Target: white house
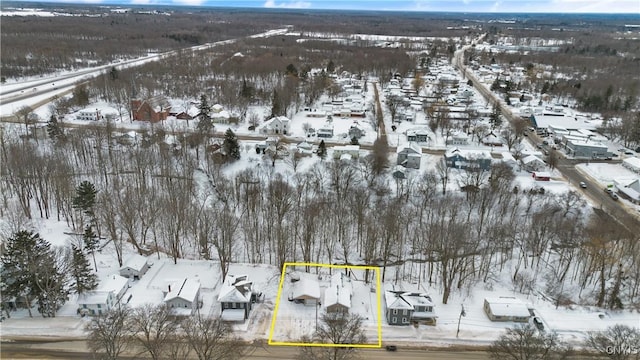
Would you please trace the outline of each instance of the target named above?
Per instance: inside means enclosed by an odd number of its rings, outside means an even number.
[[[79,308],[78,312],[84,315],[101,315],[115,307],[120,301],[128,288],[128,279],[125,278],[118,275],[112,275],[100,283],[100,286],[95,290],[78,295],[77,303]]]
[[[324,303],[327,313],[348,313],[351,307],[351,302],[353,290],[350,277],[343,272],[338,272],[331,277],[330,286],[325,290]]]
[[[137,254],[128,258],[120,269],[119,272],[121,276],[128,278],[132,278],[136,280],[140,279],[147,271],[149,267],[148,262],[146,257]]]
[[[318,138],[330,138],[334,136],[334,129],[333,125],[329,123],[325,123],[323,126],[318,129],[316,133]]]
[[[86,110],[81,110],[76,116],[77,121],[78,120],[89,121],[96,121],[103,120],[103,117],[98,109],[84,109]]]
[[[290,120],[283,116],[279,116],[271,119],[264,123],[260,128],[260,132],[264,134],[279,134],[288,135],[290,128]]]
[[[499,297],[497,298],[485,298],[484,303],[484,310],[491,321],[505,321],[524,322],[528,322],[531,315],[525,303],[514,297]]]
[[[253,283],[249,281],[247,275],[234,275],[228,274],[224,281],[218,297],[222,309],[221,318],[223,321],[242,322],[248,318],[252,307],[253,298],[252,287]]]
[[[520,160],[522,161],[523,167],[526,171],[532,172],[539,171],[545,168],[546,164],[541,159],[536,156],[532,155],[529,155]]]
[[[292,284],[292,288],[291,293],[290,300],[304,303],[306,305],[310,305],[314,306],[319,304],[321,295],[319,283],[314,279],[305,278],[301,278],[301,279]]]
[[[343,146],[337,146],[333,147],[333,157],[334,159],[338,159],[342,158],[343,155],[348,154],[352,159],[354,158],[358,158],[359,154],[360,146],[356,145],[345,145]]]
[[[184,279],[173,283],[168,286],[164,299],[164,303],[176,314],[181,315],[192,315],[199,307],[200,283],[195,280],[186,278]]]

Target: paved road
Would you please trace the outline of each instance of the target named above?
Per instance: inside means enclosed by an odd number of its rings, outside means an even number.
[[[1,359],[91,359],[91,354],[87,351],[85,341],[81,340],[67,340],[63,341],[43,340],[39,341],[33,340],[11,342],[4,342],[0,345],[2,350]],[[430,360],[449,359],[472,360],[484,360],[489,359],[488,355],[482,351],[435,349],[413,349],[400,347],[396,352],[389,352],[383,349],[361,349],[361,358],[374,360],[381,359]],[[253,353],[245,359],[274,359],[289,360],[298,359],[298,347],[278,346],[257,347]],[[135,355],[128,355],[121,359],[136,359]]]
[[[640,215],[633,209],[627,208],[622,201],[614,201],[595,180],[577,170],[575,164],[585,162],[580,160],[568,159],[561,156],[556,167],[568,181],[579,189],[584,195],[592,200],[596,208],[602,209],[604,214],[607,214],[617,221],[630,232],[637,235],[637,229],[640,229]],[[472,80],[474,86],[489,103],[496,104],[500,107],[502,113],[509,122],[513,123],[521,118],[513,114],[509,108],[500,102],[496,94],[492,92],[480,83],[475,75],[464,66],[463,59],[464,50],[468,49],[472,45],[466,45],[455,52],[452,64],[460,71],[464,74],[466,78]],[[542,139],[533,133],[526,138],[534,147],[542,144]],[[586,189],[580,189],[578,184],[582,181],[588,184]],[[607,161],[614,164],[617,161]]]

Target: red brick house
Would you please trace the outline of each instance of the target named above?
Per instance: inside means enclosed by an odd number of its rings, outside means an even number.
[[[145,100],[132,100],[132,107],[133,119],[139,121],[157,122],[166,119],[170,112],[171,106],[164,96],[159,95]]]

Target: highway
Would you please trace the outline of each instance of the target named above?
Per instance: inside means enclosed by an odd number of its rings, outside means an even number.
[[[93,68],[78,70],[71,73],[33,80],[27,81],[23,83],[6,85],[0,86],[0,105],[4,106],[12,103],[40,96],[48,96],[52,98],[63,95],[69,88],[87,81],[102,74],[113,67],[120,68],[125,68],[139,66],[150,61],[154,61],[176,55],[183,50],[173,50],[163,53],[153,54],[143,57],[123,61],[115,62]],[[238,41],[240,39],[231,39],[189,47],[187,50],[197,51],[204,50]],[[266,37],[282,34],[288,32],[288,28],[277,29],[269,30],[265,32],[248,36],[249,38]],[[28,105],[33,107],[32,103]]]

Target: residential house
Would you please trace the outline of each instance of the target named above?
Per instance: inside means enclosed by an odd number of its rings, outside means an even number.
[[[99,121],[104,119],[104,118],[101,114],[99,109],[84,109],[86,110],[81,110],[76,116],[76,120],[91,121]]]
[[[469,136],[464,132],[456,132],[451,135],[451,137],[446,140],[446,145],[468,145],[469,143]]]
[[[503,163],[508,165],[512,168],[515,168],[518,164],[513,155],[509,152],[502,152],[502,161]]]
[[[349,138],[351,139],[355,138],[358,139],[362,138],[365,134],[365,131],[356,124],[350,127],[348,134]]]
[[[485,298],[484,303],[484,310],[491,321],[509,321],[526,323],[531,316],[528,307],[521,301],[513,297],[499,297],[497,298]]]
[[[430,141],[431,139],[429,130],[420,128],[416,129],[411,129],[406,132],[407,141],[412,142],[422,143],[426,143]]]
[[[149,265],[146,257],[137,254],[128,258],[120,269],[119,272],[121,276],[128,278],[133,278],[134,280],[138,280],[146,273],[149,268]]]
[[[408,146],[398,147],[397,158],[397,165],[403,166],[407,168],[419,169],[421,161],[422,155],[422,149],[418,146],[414,144],[409,144]]]
[[[200,295],[200,283],[193,279],[184,278],[185,279],[169,284],[164,299],[164,303],[171,309],[173,313],[180,315],[193,315],[200,306],[199,293]]]
[[[350,276],[341,271],[332,275],[330,282],[330,286],[325,290],[324,303],[327,313],[348,313],[351,307],[351,302],[353,290]]]
[[[521,159],[521,161],[525,170],[531,172],[540,171],[546,167],[546,165],[543,160],[542,160],[538,157],[533,155],[529,155]]]
[[[330,138],[334,136],[334,129],[333,125],[327,122],[323,126],[318,129],[316,133],[318,138]]]
[[[394,179],[403,180],[407,178],[406,173],[406,168],[400,165],[397,165],[395,169],[392,173],[392,175]]]
[[[481,141],[484,145],[489,146],[501,147],[503,144],[502,140],[492,132],[490,132],[490,133],[483,137]]]
[[[303,277],[297,281],[292,284],[292,288],[291,293],[289,299],[291,301],[302,303],[305,305],[315,306],[320,304],[320,287],[318,282],[314,279],[305,278]]]
[[[474,170],[478,169],[484,171],[488,171],[491,166],[492,157],[489,151],[475,150],[462,150],[458,148],[452,148],[445,153],[445,161],[448,167],[466,170]]]
[[[387,321],[389,325],[407,325],[412,322],[424,322],[433,325],[436,323],[435,307],[433,301],[428,295],[421,293],[398,291],[393,291],[385,290],[386,314]]]
[[[622,166],[636,173],[640,174],[640,158],[634,157],[629,157],[622,160]]]
[[[237,276],[228,274],[225,279],[218,297],[218,302],[220,302],[222,310],[221,317],[222,321],[237,322],[243,322],[248,318],[252,307],[252,303],[256,301],[252,291],[253,282],[249,281],[247,275],[241,275]]]
[[[260,128],[260,132],[264,134],[273,134],[280,135],[278,134],[288,135],[290,128],[290,120],[283,116],[279,116],[271,119],[262,124]]]
[[[157,122],[162,120],[166,120],[172,107],[165,97],[160,95],[144,100],[133,100],[131,104],[132,105],[133,119],[139,121]]]
[[[358,158],[359,156],[360,145],[345,145],[343,146],[337,146],[333,147],[333,158],[336,159],[341,159],[343,155],[349,154],[347,155],[349,155],[351,159]]]
[[[102,315],[115,307],[121,300],[128,288],[128,279],[115,274],[102,281],[97,289],[83,293],[78,295],[77,303],[79,308],[78,312],[83,315]]]

